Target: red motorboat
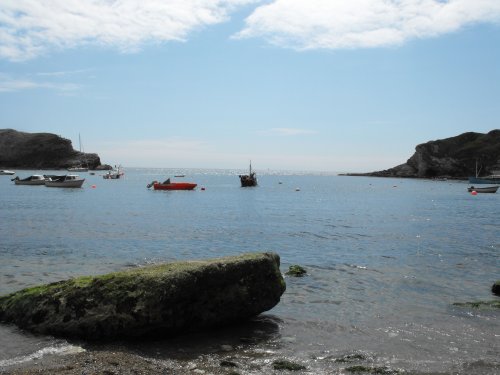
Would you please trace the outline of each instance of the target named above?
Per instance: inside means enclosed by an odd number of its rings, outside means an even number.
[[[192,190],[198,185],[194,183],[184,182],[171,182],[169,178],[167,180],[161,183],[157,181],[153,181],[149,184],[147,186],[148,188],[153,187],[154,190]]]

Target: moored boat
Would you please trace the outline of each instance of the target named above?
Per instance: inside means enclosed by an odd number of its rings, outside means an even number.
[[[103,176],[104,179],[117,179],[121,178],[124,174],[125,173],[121,170],[121,166],[116,169],[110,170],[105,174]]]
[[[44,182],[47,187],[52,187],[73,188],[80,188],[85,180],[86,179],[80,179],[78,175],[68,174],[70,175],[58,176],[52,176]]]
[[[22,179],[18,177],[17,177],[11,180],[14,181],[15,185],[45,185],[46,178],[42,175],[33,175],[26,178]]]
[[[474,184],[500,184],[500,171],[492,171],[490,175],[479,177],[482,167],[478,168],[478,163],[476,159],[476,161],[475,176],[470,176],[468,177],[469,183]]]
[[[500,184],[500,174],[493,174],[488,176],[480,177],[469,177],[469,183],[474,184]]]
[[[66,169],[70,172],[88,172],[89,169],[87,164],[87,166],[84,165],[88,163],[87,162],[86,160],[85,163],[81,163],[72,167]],[[79,152],[82,153],[83,149],[80,135],[79,133]]]
[[[477,187],[472,186],[468,188],[468,192],[474,192],[474,191],[478,193],[496,193],[500,186],[496,186],[482,187],[479,188]]]
[[[249,174],[247,175],[239,175],[240,180],[241,184],[241,187],[252,187],[257,185],[257,180],[256,173],[252,171],[251,161],[250,163],[249,170]]]
[[[67,168],[68,171],[71,172],[88,172],[88,168],[81,166],[74,166],[76,167]]]
[[[197,185],[196,183],[184,182],[171,182],[169,177],[169,179],[168,179],[161,183],[157,181],[153,181],[149,184],[146,186],[149,188],[153,187],[154,190],[193,190]]]
[[[8,170],[0,170],[0,175],[14,175],[16,172]]]

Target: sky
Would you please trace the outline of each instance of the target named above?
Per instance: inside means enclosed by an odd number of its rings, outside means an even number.
[[[337,172],[366,172],[387,169],[406,162],[420,143],[451,137],[470,131],[483,133],[500,128],[500,0],[53,0],[0,0],[0,127],[22,131],[54,133],[71,140],[75,149],[97,153],[103,163],[128,167],[247,169],[250,159],[255,170],[291,170]]]

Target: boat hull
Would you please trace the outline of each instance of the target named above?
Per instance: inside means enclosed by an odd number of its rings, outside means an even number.
[[[33,180],[29,181],[15,180],[15,185],[45,185],[45,182],[47,181],[41,180]]]
[[[239,178],[240,176],[241,187],[252,187],[257,186],[257,179],[254,172],[250,175],[240,175]]]
[[[468,192],[472,192],[474,191],[478,193],[496,193],[500,186],[492,186],[490,187],[481,187],[483,188],[470,187],[468,188]]]
[[[192,190],[198,185],[194,183],[180,182],[177,183],[164,184],[158,183],[154,183],[153,186],[154,190]]]
[[[45,181],[45,186],[49,187],[70,188],[81,188],[85,180],[86,179],[82,179],[80,180],[60,181]]]
[[[5,170],[1,170],[0,173],[0,175],[13,175],[16,173],[13,171]]]

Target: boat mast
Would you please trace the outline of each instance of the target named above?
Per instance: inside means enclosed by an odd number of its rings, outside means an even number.
[[[251,163],[251,159],[250,161],[249,174],[250,177],[252,174]]]
[[[83,152],[84,154],[84,151],[81,151],[85,149],[82,146],[81,140],[81,136],[79,132],[79,146],[81,154]],[[85,156],[84,160],[83,158],[85,164],[83,165],[88,168],[88,161]]]
[[[82,146],[80,132],[79,134],[79,145],[80,151],[81,153],[83,149],[84,150]]]
[[[482,168],[482,164],[479,170],[478,172],[478,159],[476,159],[475,174],[476,178],[477,178]]]

